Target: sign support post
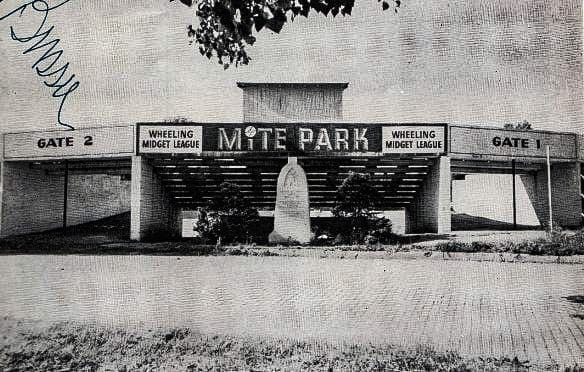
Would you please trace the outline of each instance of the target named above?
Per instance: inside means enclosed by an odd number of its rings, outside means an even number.
[[[512,175],[513,179],[512,184],[512,192],[513,214],[513,229],[516,230],[517,228],[517,215],[516,194],[516,160],[512,158]]]
[[[64,176],[64,185],[63,206],[63,231],[64,235],[66,233],[67,223],[67,215],[68,193],[68,185],[69,171],[69,167],[68,160],[63,161],[65,165]]]
[[[546,144],[546,152],[547,174],[547,184],[548,200],[549,222],[549,228],[550,234],[553,230],[553,226],[552,205],[551,180],[551,175],[550,152],[550,146]]]

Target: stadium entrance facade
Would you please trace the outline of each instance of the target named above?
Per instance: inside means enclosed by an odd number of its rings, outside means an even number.
[[[139,123],[135,125],[81,129],[69,132],[53,131],[4,134],[1,173],[0,235],[5,236],[39,231],[86,222],[130,210],[131,240],[142,240],[163,233],[180,234],[184,219],[214,196],[222,182],[232,182],[240,186],[246,198],[261,211],[274,211],[278,191],[277,182],[280,171],[292,158],[306,173],[310,211],[328,211],[334,205],[337,188],[350,172],[367,173],[380,194],[374,205],[380,211],[405,211],[405,233],[447,233],[451,232],[452,183],[470,174],[487,173],[520,175],[531,205],[542,226],[549,221],[550,209],[555,223],[565,227],[579,227],[582,222],[582,174],[582,137],[574,133],[512,130],[433,123],[349,123],[342,120],[342,93],[348,84],[262,84],[240,83],[243,93],[243,123]],[[548,178],[547,151],[550,161]]]

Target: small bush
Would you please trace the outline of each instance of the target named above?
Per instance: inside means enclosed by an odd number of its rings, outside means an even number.
[[[372,217],[370,223],[369,230],[369,234],[366,236],[365,241],[368,244],[386,244],[392,242],[394,239],[395,235],[392,231],[392,222],[388,219],[384,217]]]
[[[448,253],[465,252],[469,253],[488,252],[495,252],[495,246],[493,243],[483,242],[476,242],[468,243],[456,241],[449,241],[444,243],[440,243],[435,247],[439,251]]]
[[[440,251],[452,253],[457,252],[477,253],[480,252],[497,252],[501,253],[506,252],[517,254],[542,255],[549,255],[558,257],[584,254],[584,228],[575,233],[563,232],[553,232],[546,237],[531,241],[475,242],[469,243],[454,241],[437,244],[436,249]]]
[[[311,241],[312,245],[324,246],[355,245],[359,245],[392,244],[399,240],[398,236],[392,232],[392,222],[388,218],[372,215],[360,222],[359,228],[354,229],[355,223],[355,219],[347,217],[335,217],[335,224],[330,224],[325,226],[314,225],[314,237]]]
[[[203,242],[217,242],[218,244],[239,243],[246,243],[255,238],[254,233],[257,229],[260,220],[258,210],[252,207],[237,185],[229,183],[222,183],[218,194],[210,201],[208,206],[199,210],[200,213],[196,228],[201,236]]]
[[[362,173],[355,173],[351,172],[338,188],[336,201],[333,210],[333,214],[337,219],[338,223],[335,230],[330,232],[327,236],[335,236],[335,244],[377,244],[387,242],[393,237],[391,229],[392,225],[390,220],[384,217],[378,217],[374,211],[375,203],[379,196],[378,191],[371,183],[370,176]]]

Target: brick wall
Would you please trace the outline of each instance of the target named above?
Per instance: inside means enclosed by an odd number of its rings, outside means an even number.
[[[68,224],[71,225],[83,223],[130,211],[130,180],[124,180],[119,176],[101,174],[97,175],[75,175],[70,177],[70,181],[68,193]]]
[[[31,167],[28,162],[3,162],[1,169],[1,209],[0,236],[4,236],[37,232],[62,227],[63,223],[63,203],[64,179],[62,175],[47,174],[45,170]],[[68,212],[67,225],[73,225],[88,222],[128,211],[130,206],[130,182],[121,180],[120,176],[100,175],[71,175],[69,179],[68,192]]]
[[[449,233],[451,229],[450,194],[450,182],[451,178],[450,165],[450,158],[442,156],[435,161],[418,192],[415,199],[410,206],[406,208],[406,232],[411,233],[421,233],[425,232],[444,233]]]
[[[578,163],[559,163],[551,165],[552,214],[554,222],[563,227],[570,228],[580,227],[582,219],[581,214],[582,210],[582,206],[580,194],[580,186],[581,180]],[[549,217],[547,186],[547,172],[545,168],[533,174],[521,177],[537,216],[542,225],[547,224]]]
[[[311,86],[254,86],[244,88],[243,99],[243,122],[284,122],[315,121],[320,122],[328,120],[338,120],[342,119],[342,88],[317,85]]]

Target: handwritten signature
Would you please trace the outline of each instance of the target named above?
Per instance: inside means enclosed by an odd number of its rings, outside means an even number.
[[[32,64],[32,69],[36,71],[37,75],[44,78],[44,83],[48,88],[53,88],[52,97],[61,99],[57,118],[58,124],[67,127],[70,131],[76,128],[62,120],[62,112],[64,104],[69,95],[75,91],[80,85],[79,81],[75,81],[75,74],[71,74],[65,81],[65,76],[69,67],[68,62],[59,67],[55,66],[59,61],[63,53],[61,49],[55,50],[60,41],[58,38],[48,38],[54,29],[53,25],[43,30],[47,21],[48,13],[62,6],[71,0],[66,0],[56,5],[50,7],[46,0],[34,0],[20,6],[9,13],[0,17],[0,22],[14,14],[19,13],[20,18],[25,11],[40,13],[42,21],[34,33],[28,36],[22,35],[17,35],[12,25],[10,26],[11,38],[21,43],[35,42],[22,53],[27,54],[44,48],[44,53]]]

